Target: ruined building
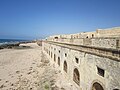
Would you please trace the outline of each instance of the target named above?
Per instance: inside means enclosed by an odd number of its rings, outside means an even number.
[[[114,28],[106,29],[99,29],[93,32],[86,32],[74,34],[64,35],[56,35],[48,37],[44,40],[43,39],[42,46],[43,52],[45,53],[49,60],[50,60],[51,64],[55,65],[55,67],[59,69],[64,77],[62,78],[67,81],[66,84],[69,83],[71,84],[69,84],[72,88],[72,90],[120,90],[120,28],[118,27]]]

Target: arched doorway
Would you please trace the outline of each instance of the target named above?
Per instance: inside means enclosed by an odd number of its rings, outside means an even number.
[[[79,72],[77,68],[75,68],[73,74],[73,81],[77,84],[79,85],[80,81],[80,76]]]
[[[56,55],[54,53],[54,60],[56,63]]]
[[[64,61],[63,68],[66,73],[67,73],[67,63],[68,62]]]
[[[60,67],[60,57],[58,57],[58,64]]]
[[[104,90],[102,86],[97,82],[95,82],[92,87],[92,90]]]

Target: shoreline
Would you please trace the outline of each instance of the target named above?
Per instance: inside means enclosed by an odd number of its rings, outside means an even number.
[[[3,49],[16,49],[19,48],[17,49],[22,48],[30,48],[30,47],[23,45],[25,46],[19,46],[22,44],[32,43],[36,43],[36,41],[20,41],[22,42],[17,42],[9,43],[5,43],[0,45],[0,50]]]

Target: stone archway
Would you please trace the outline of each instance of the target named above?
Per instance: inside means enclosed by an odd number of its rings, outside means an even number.
[[[80,81],[80,76],[79,72],[77,68],[75,68],[73,74],[73,81],[77,84],[79,85]]]
[[[68,62],[64,61],[63,68],[66,73],[67,73],[67,63]]]
[[[102,86],[103,85],[101,85],[97,82],[95,82],[92,86],[92,90],[104,90]]]

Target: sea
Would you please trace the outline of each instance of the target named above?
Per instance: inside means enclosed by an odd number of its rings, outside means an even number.
[[[7,44],[13,44],[21,42],[27,41],[29,40],[25,40],[13,39],[0,39],[0,45]]]

